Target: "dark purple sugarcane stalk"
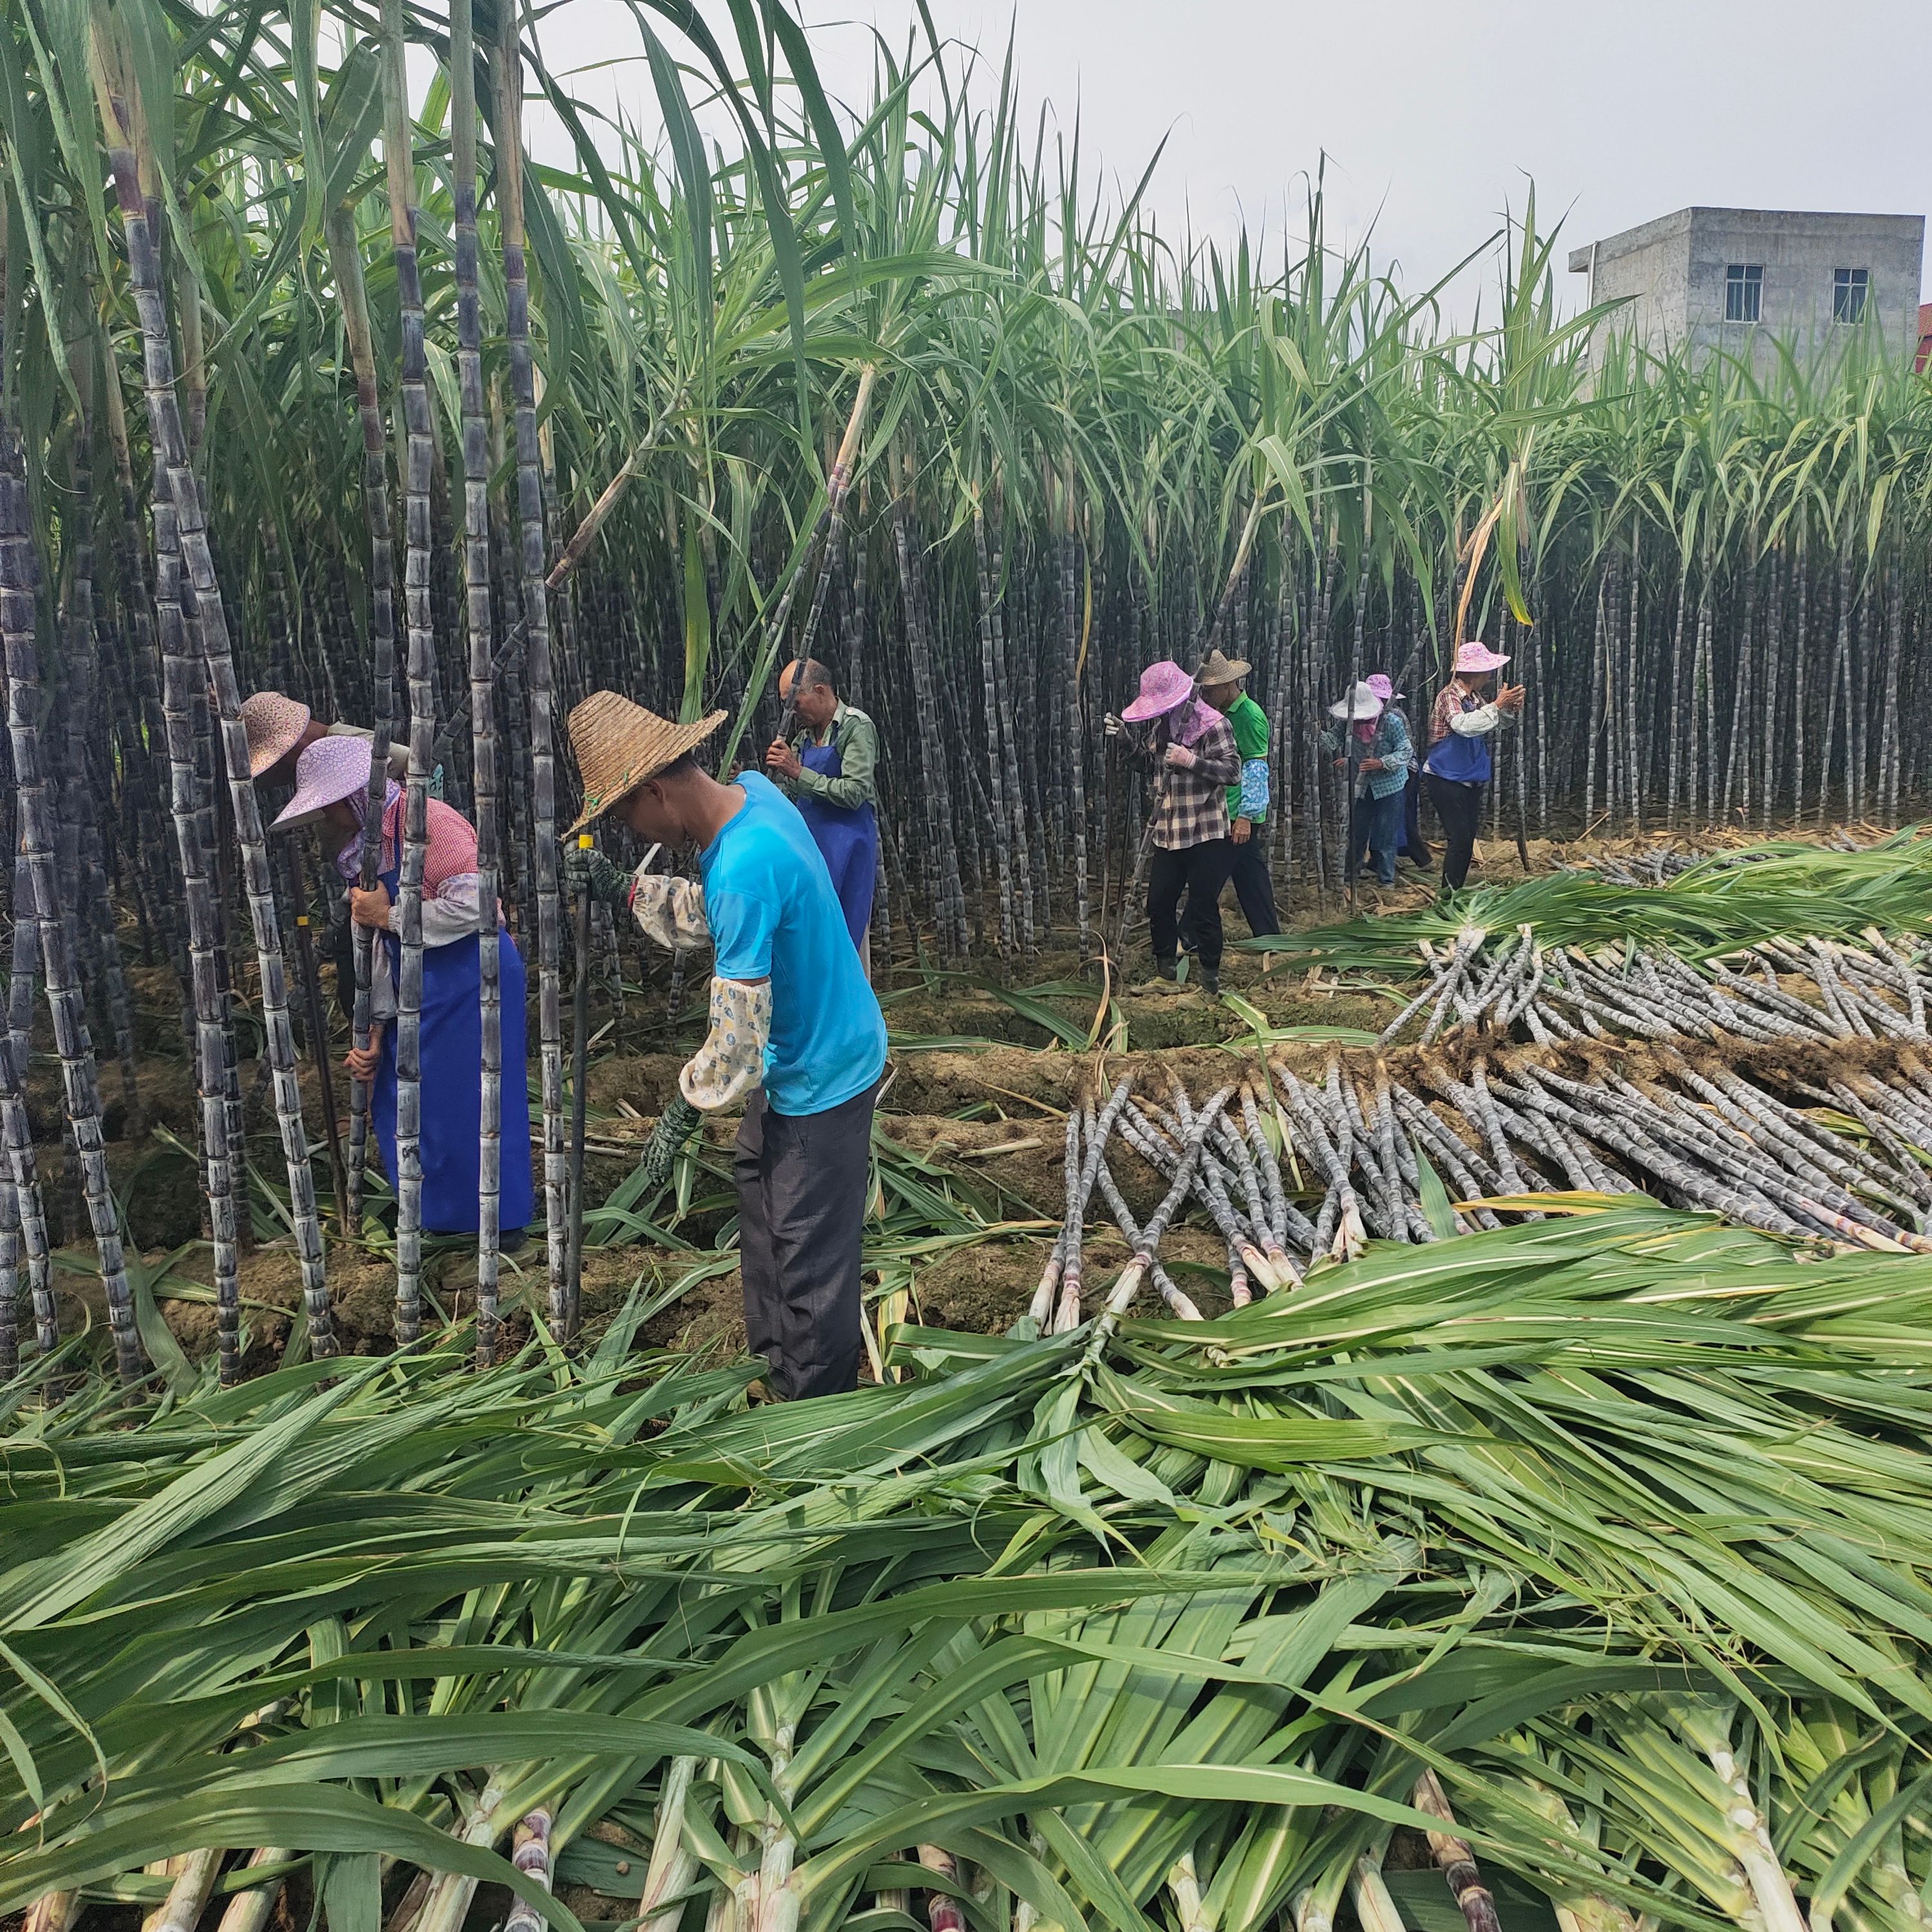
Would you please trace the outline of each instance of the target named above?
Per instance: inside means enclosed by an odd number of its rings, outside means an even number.
[[[267,1043],[307,1316],[316,1354],[332,1354],[335,1346],[287,996],[280,932],[263,827],[252,778],[227,622],[213,567],[201,499],[176,399],[173,354],[141,183],[142,166],[130,143],[128,88],[132,87],[124,49],[112,44],[97,26],[100,103],[126,242],[130,283],[142,330],[147,421],[151,442],[168,474],[179,545],[206,674],[219,713],[232,811],[260,974],[260,1016]]]
[[[86,1023],[84,1003],[62,929],[49,801],[40,748],[41,684],[35,620],[39,578],[22,447],[12,422],[0,419],[0,648],[4,656],[9,734],[16,781],[19,836],[27,892],[15,905],[15,917],[37,929],[73,1144],[77,1151],[121,1379],[130,1384],[144,1376],[146,1365],[136,1331],[116,1206],[108,1176],[92,1049]]]

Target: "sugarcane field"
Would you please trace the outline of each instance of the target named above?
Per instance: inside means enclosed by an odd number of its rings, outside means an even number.
[[[1738,178],[1634,124],[1574,182],[1552,128],[1672,86],[1664,42],[1549,44],[1601,68],[1595,93],[1468,101],[1434,33],[1462,34],[1505,87],[1500,8],[1360,16],[1222,0],[1154,26],[1134,7],[887,0],[853,20],[808,0],[9,0],[0,8],[0,808],[16,856],[0,889],[0,1932],[1907,1932],[1932,1918],[1932,346],[1920,218],[1694,206],[1592,240],[1597,214]],[[1932,26],[1852,8],[1810,45],[1754,34],[1736,98],[1808,68],[1831,114],[1750,157],[1794,206],[1875,206]],[[1372,56],[1389,88],[1345,164],[1312,103]],[[1438,156],[1456,231],[1438,248],[1400,188]],[[1268,179],[1232,158],[1267,119]]]

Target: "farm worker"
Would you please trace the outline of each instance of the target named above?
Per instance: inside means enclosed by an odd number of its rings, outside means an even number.
[[[1349,808],[1350,871],[1358,867],[1365,852],[1372,856],[1379,882],[1392,886],[1395,880],[1395,851],[1400,833],[1403,794],[1414,754],[1403,714],[1389,707],[1366,680],[1353,686],[1348,694],[1328,707],[1334,724],[1323,730],[1322,740],[1339,770],[1346,772],[1351,759],[1345,724],[1355,740],[1355,785]]]
[[[1153,846],[1147,892],[1150,936],[1157,974],[1166,980],[1176,980],[1182,921],[1177,914],[1184,890],[1188,901],[1184,922],[1202,969],[1202,986],[1208,994],[1217,993],[1224,937],[1218,902],[1232,860],[1227,790],[1240,780],[1241,760],[1232,728],[1226,716],[1196,696],[1194,681],[1178,663],[1162,659],[1142,671],[1137,696],[1120,714],[1122,725],[1152,722],[1153,728],[1141,752],[1156,766],[1156,798],[1149,833]]]
[[[1240,688],[1251,668],[1246,661],[1228,659],[1217,649],[1202,662],[1197,674],[1201,699],[1228,718],[1241,761],[1239,781],[1228,788],[1226,803],[1230,820],[1231,879],[1246,922],[1255,936],[1277,934],[1280,930],[1266,856],[1265,821],[1270,802],[1269,723],[1262,707]],[[1264,971],[1272,964],[1274,955],[1264,956]]]
[[[797,719],[805,728],[790,742],[776,737],[765,754],[766,769],[794,800],[826,864],[850,934],[868,980],[870,925],[879,854],[875,777],[878,746],[877,728],[868,714],[840,700],[827,668],[815,659],[795,660],[780,675],[781,703],[795,704]]]
[[[423,955],[420,1036],[422,1228],[431,1234],[475,1234],[478,1226],[479,1138],[482,1120],[482,1066],[477,838],[470,823],[442,800],[428,800],[421,915]],[[370,764],[367,740],[346,735],[321,736],[298,759],[296,793],[274,822],[280,829],[314,823],[348,889],[351,920],[379,934],[371,980],[374,1023],[370,1046],[346,1055],[350,1076],[371,1087],[370,1106],[387,1173],[396,1180],[397,1061],[394,1030],[400,926],[398,878],[405,795],[398,783],[389,782],[382,817],[378,885],[364,891],[358,884]],[[496,921],[500,1008],[499,1226],[506,1236],[527,1225],[533,1204],[526,1056],[526,980],[523,961],[501,922],[500,908]]]
[[[366,728],[342,723],[326,724],[315,718],[310,706],[278,692],[256,692],[242,702],[237,714],[244,727],[249,752],[250,776],[259,783],[294,784],[299,755],[314,742],[329,736],[358,738],[364,747],[365,786],[367,781],[368,747],[373,734]],[[392,740],[388,752],[388,777],[399,783],[406,777],[407,742]]]
[[[1445,890],[1459,889],[1464,884],[1472,855],[1485,791],[1492,768],[1489,736],[1523,703],[1523,686],[1502,685],[1491,698],[1487,694],[1492,674],[1510,661],[1476,639],[1459,645],[1453,677],[1437,694],[1432,712],[1424,772],[1428,794],[1444,830],[1445,844],[1442,880]]]
[[[1431,868],[1431,855],[1420,830],[1420,806],[1421,776],[1419,765],[1412,764],[1404,787],[1402,826],[1396,850],[1398,856],[1407,856],[1413,866],[1424,872]],[[1372,692],[1400,718],[1413,746],[1414,734],[1406,712],[1400,708],[1407,694],[1395,689],[1392,681],[1385,674],[1372,674],[1366,681]]]
[[[868,1195],[872,1112],[886,1058],[886,1029],[820,853],[799,812],[764,776],[748,771],[725,785],[700,768],[692,753],[724,720],[721,712],[691,724],[674,724],[612,692],[593,692],[571,713],[567,728],[584,784],[584,809],[572,832],[612,811],[644,842],[695,853],[702,884],[620,868],[567,838],[566,875],[610,904],[628,904],[645,933],[662,945],[715,948],[707,1039],[685,1066],[640,1164],[647,1188],[659,1185],[700,1115],[744,1104],[734,1158],[746,1327],[751,1352],[766,1359],[770,1388],[783,1400],[842,1392],[855,1386],[861,1343],[861,1234]]]

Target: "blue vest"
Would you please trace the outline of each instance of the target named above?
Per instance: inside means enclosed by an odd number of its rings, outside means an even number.
[[[1452,730],[1430,750],[1424,766],[1426,771],[1447,781],[1468,783],[1487,783],[1492,775],[1492,758],[1487,736],[1467,736]],[[1466,695],[1460,708],[1465,713],[1479,708],[1484,701]]]

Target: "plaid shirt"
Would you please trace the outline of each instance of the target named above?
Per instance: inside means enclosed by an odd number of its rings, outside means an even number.
[[[1187,849],[1229,835],[1226,788],[1240,778],[1241,760],[1232,728],[1226,718],[1218,716],[1191,745],[1197,762],[1190,769],[1171,768],[1164,763],[1168,739],[1166,720],[1155,732],[1148,748],[1156,764],[1156,782],[1162,788],[1154,814],[1153,836],[1156,845],[1168,850]]]

